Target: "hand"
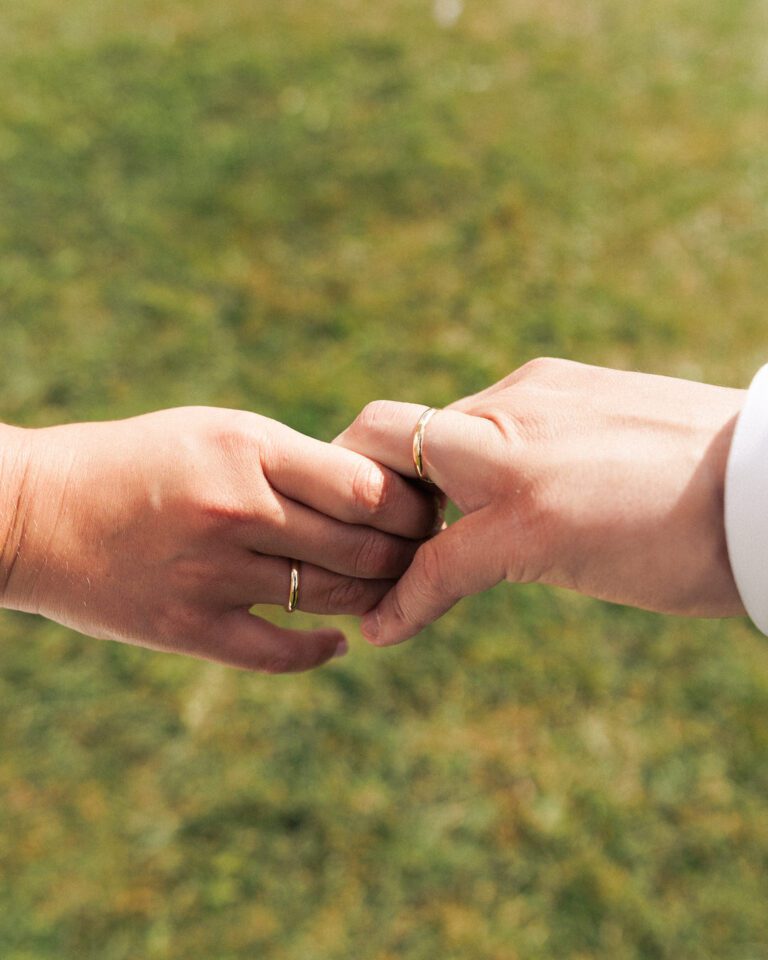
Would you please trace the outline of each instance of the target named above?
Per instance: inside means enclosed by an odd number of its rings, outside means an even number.
[[[440,616],[460,598],[502,582],[539,582],[567,587],[595,597],[663,612],[702,616],[738,615],[744,613],[728,562],[723,521],[724,474],[733,428],[746,392],[664,377],[608,370],[560,360],[541,359],[528,364],[499,383],[434,415],[425,432],[424,457],[429,475],[465,516],[419,548],[410,569],[363,622],[363,633],[374,643],[386,645],[403,641]],[[379,401],[370,405],[335,442],[412,476],[412,435],[423,406]]]
[[[121,422],[76,424],[37,430],[0,428],[0,529],[6,536],[0,564],[0,601],[3,606],[38,613],[88,634],[183,653],[266,672],[296,671],[316,666],[346,649],[343,635],[337,629],[302,632],[280,629],[248,613],[254,603],[287,603],[291,558],[302,561],[300,606],[305,612],[362,614],[373,606],[407,567],[421,538],[434,524],[433,500],[392,472],[359,455],[306,437],[283,425],[254,414],[207,408],[165,410]]]

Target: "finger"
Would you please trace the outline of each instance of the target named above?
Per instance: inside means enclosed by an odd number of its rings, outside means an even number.
[[[378,646],[388,646],[408,639],[446,612],[461,598],[487,589],[504,579],[504,561],[490,510],[482,510],[460,520],[420,547],[411,566],[378,606],[365,616],[361,626],[366,639]]]
[[[258,553],[304,561],[345,576],[368,579],[392,579],[400,576],[409,565],[418,546],[418,541],[396,537],[368,527],[349,524],[328,517],[294,501],[275,493],[271,510],[262,511],[257,521],[245,526],[241,535],[242,545]]]
[[[428,535],[434,523],[434,507],[428,495],[396,473],[353,451],[318,441],[285,427],[266,448],[263,460],[265,475],[273,487],[284,495],[344,522],[371,526],[386,532],[418,540]]]
[[[446,409],[438,411],[431,419],[424,432],[423,459],[429,478],[452,497],[454,487],[463,485],[470,479],[481,490],[496,473],[490,453],[502,440],[496,425],[486,419]],[[388,401],[377,401],[367,406],[350,426],[333,443],[377,460],[389,467],[409,476],[416,476],[413,458],[413,435],[425,408],[421,405]]]
[[[361,616],[378,603],[393,585],[393,579],[365,579],[343,576],[309,563],[301,563],[299,570],[299,599],[297,608],[305,612],[321,614],[343,614]],[[210,584],[209,597],[229,607],[252,606],[256,604],[273,604],[285,606],[289,597],[291,564],[288,559],[244,553],[237,564],[223,573],[218,584]]]
[[[318,666],[346,652],[346,641],[342,632],[331,629],[322,629],[304,632],[281,628],[248,613],[247,609],[241,608],[227,613],[218,620],[210,638],[210,645],[199,656],[232,666],[272,674],[301,672]]]

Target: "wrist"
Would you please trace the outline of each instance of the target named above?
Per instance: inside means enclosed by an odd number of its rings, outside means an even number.
[[[26,539],[28,492],[31,456],[30,430],[0,423],[0,607],[16,606],[13,599]]]

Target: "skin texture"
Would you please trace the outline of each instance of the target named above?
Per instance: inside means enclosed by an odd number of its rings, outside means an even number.
[[[432,417],[425,434],[424,457],[429,476],[465,516],[420,547],[409,570],[362,623],[365,636],[378,645],[398,644],[443,614],[460,598],[486,589],[500,582],[538,582],[566,587],[594,597],[661,612],[706,617],[744,614],[728,561],[723,516],[725,466],[735,423],[746,392],[654,375],[623,372],[546,358],[533,361],[483,392],[458,401]],[[411,439],[423,406],[383,401],[370,404],[335,442],[413,477]]]
[[[434,525],[433,500],[397,474],[357,454],[303,436],[281,424],[248,412],[184,407],[117,422],[77,424],[36,430],[2,427],[0,516],[4,537],[0,568],[0,602],[6,607],[40,614],[87,634],[210,659],[235,666],[273,673],[306,670],[346,651],[346,641],[338,630],[293,631],[281,629],[248,613],[254,603],[286,604],[289,585],[289,557],[302,561],[300,608],[308,612],[362,614],[380,599],[409,564],[420,541]]]

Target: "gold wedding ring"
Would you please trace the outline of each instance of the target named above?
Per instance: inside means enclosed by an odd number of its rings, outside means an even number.
[[[429,408],[426,409],[419,419],[414,430],[412,447],[414,465],[418,478],[423,481],[429,483],[435,483],[427,475],[425,470],[423,454],[424,448],[424,438],[426,427],[433,416],[438,412],[437,408]]]
[[[300,565],[299,561],[291,560],[290,575],[290,583],[288,599],[286,609],[288,613],[292,613],[298,608],[299,598],[300,576]]]

